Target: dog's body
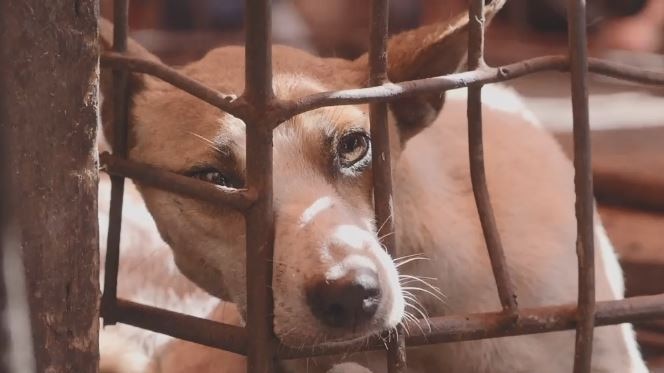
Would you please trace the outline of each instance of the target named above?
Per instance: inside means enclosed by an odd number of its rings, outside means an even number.
[[[273,287],[275,298],[275,333],[285,343],[299,346],[304,342],[338,343],[392,328],[409,312],[420,318],[420,310],[431,316],[499,310],[499,301],[475,206],[469,176],[464,100],[433,95],[391,103],[394,177],[394,214],[397,228],[396,237],[400,256],[415,255],[428,258],[396,266],[381,248],[372,213],[368,140],[368,110],[366,105],[319,109],[288,121],[275,130],[274,147],[276,237]],[[485,107],[485,148],[488,185],[520,307],[534,307],[576,302],[576,271],[573,169],[553,139],[524,116],[525,108],[517,106],[510,112]],[[133,96],[129,158],[230,187],[243,186],[244,163],[244,123],[154,79],[142,77]],[[138,186],[163,238],[173,249],[177,265],[184,274],[212,295],[237,303],[241,314],[245,313],[244,228],[240,214],[150,188]],[[416,373],[451,372],[571,372],[575,334],[571,331],[518,337],[429,346],[409,350],[409,370]],[[396,37],[390,43],[390,79],[399,81],[453,72],[464,59],[467,20],[462,17],[450,26],[433,26]],[[366,58],[353,61],[322,59],[287,47],[274,47],[273,53],[276,96],[287,99],[323,91],[361,86],[366,80]],[[629,325],[595,329],[593,372],[646,372]],[[181,71],[225,93],[240,94],[243,88],[243,49],[221,47]],[[613,250],[598,221],[597,226],[597,299],[620,299],[623,295],[622,276]],[[339,357],[285,362],[284,369],[294,372],[327,371]],[[382,352],[349,356],[376,373],[385,370]],[[413,278],[427,278],[446,295],[444,300],[437,299],[434,288],[413,289],[420,281]],[[511,94],[492,90],[490,101],[502,106]],[[489,17],[503,4],[495,1],[487,10]]]

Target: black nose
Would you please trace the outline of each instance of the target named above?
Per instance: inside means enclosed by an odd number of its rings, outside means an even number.
[[[355,328],[371,319],[375,314],[379,304],[381,295],[377,274],[373,271],[368,269],[350,270],[345,276],[335,280],[321,281],[314,284],[307,291],[307,300],[313,314],[326,325],[337,328]]]

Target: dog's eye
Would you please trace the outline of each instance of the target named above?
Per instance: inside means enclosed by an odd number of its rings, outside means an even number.
[[[370,145],[370,141],[368,136],[366,133],[357,131],[349,133],[341,137],[337,145],[337,151],[339,158],[342,167],[349,167],[361,160],[364,159],[368,152]]]
[[[215,169],[202,169],[204,170],[199,170],[191,173],[190,176],[208,182],[221,186],[229,187],[233,187],[230,182],[228,178],[219,171]]]

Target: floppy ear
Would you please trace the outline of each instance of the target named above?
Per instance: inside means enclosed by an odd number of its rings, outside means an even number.
[[[113,97],[112,70],[109,68],[101,68],[100,77],[100,86],[101,120],[105,137],[111,145],[113,142]],[[112,51],[113,27],[112,23],[103,18],[99,20],[99,42],[102,51]],[[128,80],[128,92],[129,96],[128,101],[130,113],[133,102],[133,97],[146,87],[146,75],[131,73]],[[127,47],[127,53],[133,57],[159,62],[159,59],[137,43],[136,41],[130,38]],[[127,125],[131,128],[131,122]]]
[[[461,14],[449,22],[433,24],[399,34],[391,38],[388,45],[388,76],[392,82],[401,82],[409,80],[420,79],[454,73],[463,66],[467,56],[467,51],[469,20],[468,12]],[[434,121],[443,105],[445,96],[444,93],[415,96],[390,102],[390,108],[396,119],[402,144]],[[507,0],[493,0],[486,6],[484,11],[487,24],[501,8]]]

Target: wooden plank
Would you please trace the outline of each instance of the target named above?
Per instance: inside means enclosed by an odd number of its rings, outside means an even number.
[[[4,129],[9,152],[10,188],[13,192],[11,215],[18,227],[25,270],[37,372],[98,372],[98,241],[96,204],[97,184],[97,152],[95,142],[98,110],[97,93],[97,65],[98,57],[97,34],[97,5],[95,0],[23,0],[0,2],[0,73],[2,109],[0,113],[0,126]]]
[[[600,203],[623,205],[644,209],[664,211],[664,168],[664,127],[593,131],[592,135],[593,155],[593,172],[596,197]],[[566,153],[571,156],[571,134],[565,133],[556,136]]]

